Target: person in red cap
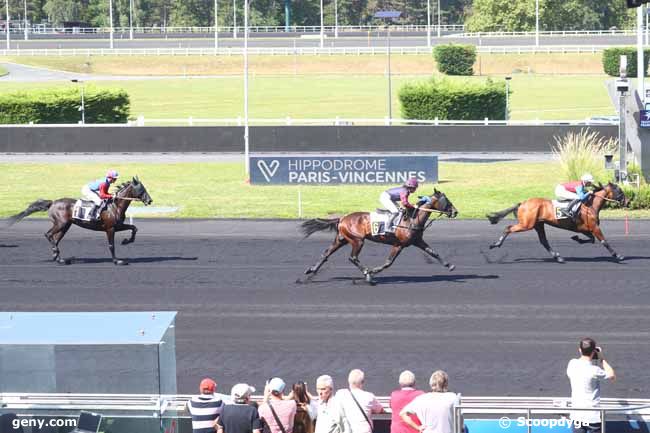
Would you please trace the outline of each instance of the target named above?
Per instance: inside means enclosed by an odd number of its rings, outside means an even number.
[[[220,397],[215,395],[217,385],[215,381],[209,378],[204,378],[200,383],[199,387],[200,395],[191,398],[187,403],[187,407],[192,417],[192,425],[193,433],[215,433],[215,423],[223,408],[224,404]]]
[[[110,185],[116,182],[119,176],[118,172],[112,169],[107,172],[106,177],[102,179],[98,179],[87,184],[81,189],[83,199],[94,202],[95,204],[94,216],[97,217],[101,214],[105,201],[113,197],[109,192]]]

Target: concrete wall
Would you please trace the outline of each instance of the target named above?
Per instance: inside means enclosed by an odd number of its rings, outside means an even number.
[[[577,132],[585,126],[485,126],[481,125],[445,126],[413,125],[412,126],[267,126],[250,128],[250,148],[252,152],[483,152],[549,152],[556,136],[561,136],[571,131]],[[8,127],[0,127],[0,153],[115,152],[243,152],[243,127],[112,127],[108,126],[66,127]],[[589,126],[607,137],[617,137],[617,126]]]

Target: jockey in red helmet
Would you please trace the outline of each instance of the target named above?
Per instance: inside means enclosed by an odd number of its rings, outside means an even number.
[[[402,186],[389,189],[383,192],[380,196],[380,201],[384,207],[392,213],[389,225],[390,229],[394,226],[396,218],[401,214],[402,209],[407,208],[415,208],[415,206],[410,203],[408,199],[409,195],[415,192],[419,185],[417,178],[413,177],[405,182]],[[398,203],[402,206],[398,208],[397,203]]]
[[[109,188],[111,184],[115,183],[119,176],[118,172],[112,169],[107,172],[105,179],[100,178],[85,185],[82,189],[82,195],[85,200],[94,202],[96,206],[97,214],[101,213],[101,208],[104,203],[104,200],[110,199],[113,197],[109,192]]]

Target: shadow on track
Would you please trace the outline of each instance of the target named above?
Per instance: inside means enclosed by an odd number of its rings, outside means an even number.
[[[164,257],[144,257],[129,259],[129,263],[133,264],[142,263],[155,263],[179,261],[194,261],[198,260],[198,257],[191,257],[169,256]],[[112,259],[108,258],[87,258],[72,257],[65,259],[66,264],[93,264],[112,263]]]
[[[463,283],[469,280],[483,280],[496,279],[501,278],[497,275],[491,274],[486,275],[470,274],[439,274],[441,275],[423,276],[388,276],[377,278],[374,284],[406,284],[429,283],[442,282],[459,283]],[[353,277],[334,277],[329,279],[309,280],[308,282],[302,281],[296,281],[297,284],[321,284],[335,282],[350,282],[353,284],[368,284],[363,278]]]
[[[624,265],[625,263],[620,262],[613,258],[609,257],[565,257],[567,262],[584,263],[614,263]],[[499,264],[512,264],[525,262],[528,263],[541,263],[546,262],[551,263],[555,263],[555,260],[551,258],[519,258],[509,262],[500,261]],[[650,260],[650,256],[626,256],[626,260]]]
[[[18,246],[19,245],[13,244],[0,244],[0,248],[17,248]]]

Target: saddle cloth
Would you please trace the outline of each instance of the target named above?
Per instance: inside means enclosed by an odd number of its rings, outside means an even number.
[[[376,212],[370,212],[370,217],[371,233],[373,236],[382,235],[386,233],[391,233],[393,232],[389,226],[390,219],[392,215],[390,211],[378,208]],[[401,221],[401,217],[395,221],[395,225],[399,225]]]
[[[572,201],[564,201],[552,200],[552,202],[556,219],[560,220],[561,219],[565,219],[569,218],[563,211],[568,209],[568,207],[571,202]]]
[[[93,221],[95,218],[95,203],[91,201],[87,201],[80,199],[75,202],[72,214],[74,219],[85,221]]]

